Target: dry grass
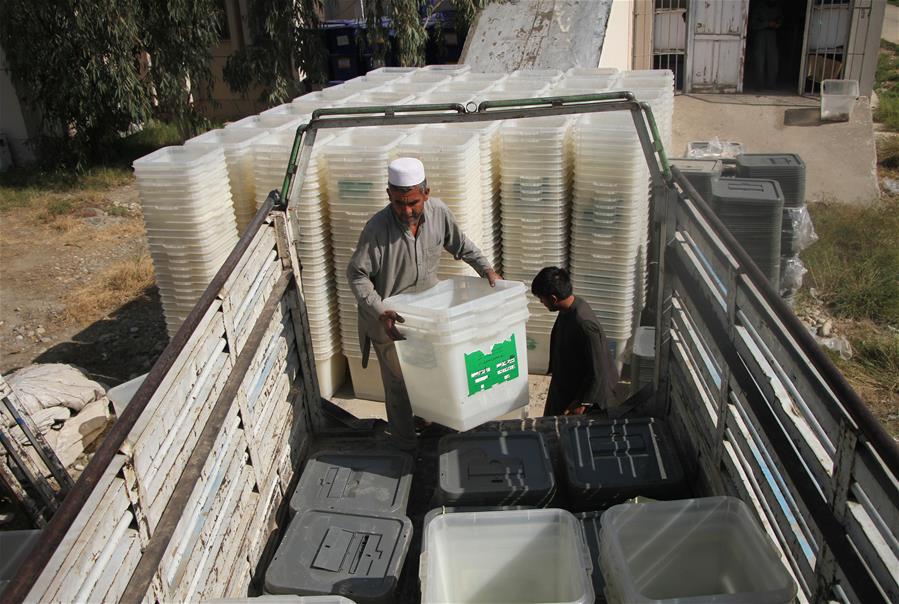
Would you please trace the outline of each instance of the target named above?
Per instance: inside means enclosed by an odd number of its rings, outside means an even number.
[[[895,135],[884,136],[879,139],[877,143],[877,151],[878,163],[882,166],[889,168],[899,168],[899,136]]]
[[[120,262],[112,265],[84,287],[73,292],[66,300],[66,319],[70,322],[87,322],[97,320],[144,293],[155,284],[155,279],[152,262],[149,256],[145,255],[133,260]]]

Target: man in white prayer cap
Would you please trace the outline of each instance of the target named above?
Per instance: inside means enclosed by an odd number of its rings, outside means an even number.
[[[402,339],[395,325],[404,321],[396,312],[384,309],[383,299],[408,291],[421,291],[436,285],[438,266],[442,250],[449,252],[455,259],[464,261],[493,286],[499,277],[483,254],[462,232],[448,207],[440,199],[430,197],[423,163],[417,159],[405,157],[392,161],[388,167],[388,205],[369,219],[360,236],[357,247],[347,269],[347,279],[358,303],[359,337],[362,348],[363,366],[367,366],[370,348],[374,348],[379,364],[385,392],[389,431],[397,446],[408,451],[416,447],[415,425],[410,403],[393,341]]]

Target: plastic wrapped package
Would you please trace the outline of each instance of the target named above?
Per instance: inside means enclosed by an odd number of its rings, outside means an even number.
[[[786,257],[782,259],[780,290],[782,295],[790,295],[794,294],[801,288],[804,276],[807,270],[799,256],[794,256]]]
[[[782,230],[785,236],[789,235],[792,246],[792,252],[796,254],[806,249],[819,239],[816,232],[806,205],[796,208],[784,208],[783,217]]]
[[[742,143],[733,141],[722,141],[717,136],[712,139],[707,141],[690,141],[687,145],[685,157],[692,159],[720,159],[724,158],[733,159],[740,155],[745,153],[745,149]]]

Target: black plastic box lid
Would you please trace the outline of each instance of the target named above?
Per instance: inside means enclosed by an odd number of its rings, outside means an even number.
[[[712,193],[716,202],[729,204],[735,202],[747,204],[758,203],[777,205],[779,203],[782,208],[784,197],[778,181],[767,179],[730,178],[722,178],[712,181]]]
[[[667,430],[662,423],[654,418],[637,418],[628,420],[595,421],[563,428],[560,439],[572,509],[597,509],[621,502],[628,498],[640,495],[662,499],[678,498],[683,493],[683,472]]]
[[[324,509],[366,511],[399,514],[405,513],[412,481],[413,463],[411,456],[398,451],[374,450],[352,451],[321,451],[310,457],[290,501],[291,513],[295,514],[308,509]]]
[[[676,166],[681,172],[685,173],[721,174],[723,167],[723,162],[718,159],[675,158],[669,160],[670,166]]]
[[[412,522],[404,516],[335,511],[309,510],[296,517],[290,524],[266,573],[265,592],[272,594],[320,595],[342,595],[360,604],[367,603],[376,604],[392,602],[399,577],[412,535]]]
[[[804,162],[799,155],[787,153],[776,153],[770,154],[759,153],[755,154],[740,154],[735,159],[737,166],[747,166],[756,167],[774,170],[791,170],[789,171],[803,170],[805,166]]]
[[[439,442],[439,481],[437,497],[440,503],[458,505],[543,505],[549,501],[555,492],[555,481],[548,452],[542,434],[535,432],[516,432],[486,431],[445,436]]]

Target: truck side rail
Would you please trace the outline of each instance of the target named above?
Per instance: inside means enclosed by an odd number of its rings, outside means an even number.
[[[657,195],[655,229],[663,246],[658,259],[660,280],[657,290],[657,401],[666,407],[681,442],[690,447],[683,459],[695,461],[694,474],[707,492],[734,494],[753,506],[798,583],[802,601],[899,602],[897,571],[899,564],[899,452],[894,442],[701,197],[675,167],[671,187]]]

